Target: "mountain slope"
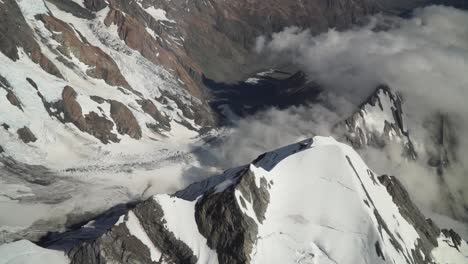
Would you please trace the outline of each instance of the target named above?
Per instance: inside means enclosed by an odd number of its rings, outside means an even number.
[[[228,171],[224,174],[190,186],[172,196],[158,195],[140,204],[119,219],[111,229],[96,240],[86,242],[71,249],[68,253],[72,263],[96,263],[105,262],[128,263],[149,263],[161,261],[165,263],[446,263],[440,260],[452,256],[459,261],[450,263],[466,263],[468,255],[466,242],[459,239],[455,233],[446,231],[441,232],[430,220],[425,218],[411,201],[408,194],[396,178],[376,175],[368,168],[353,149],[330,138],[315,137],[311,139],[261,155],[252,164]]]
[[[331,27],[343,29],[349,27],[364,16],[386,10],[380,1],[363,0],[315,1],[286,1],[280,0],[258,1],[186,1],[134,0],[130,1],[78,0],[5,0],[0,3],[0,63],[0,112],[0,123],[6,129],[0,129],[0,151],[26,163],[43,164],[56,158],[40,160],[55,150],[74,149],[69,155],[84,156],[105,144],[144,141],[145,145],[176,135],[193,135],[216,125],[216,116],[210,106],[211,91],[205,89],[204,78],[219,82],[238,81],[258,70],[275,66],[263,56],[255,56],[253,49],[257,37],[279,31],[288,26],[310,28],[312,32],[319,33]],[[395,4],[403,10],[409,10],[428,1],[413,0]],[[286,95],[279,94],[270,100],[273,104]],[[31,153],[32,157],[23,158],[19,153]],[[293,103],[295,94],[315,95],[303,92],[291,94]]]
[[[461,139],[458,126],[459,119],[453,115],[435,112],[421,120],[417,119],[416,115],[409,110],[410,106],[405,102],[405,98],[393,89],[381,84],[366,100],[362,102],[356,111],[343,121],[334,126],[334,133],[357,149],[365,151],[368,147],[385,150],[387,155],[391,155],[392,166],[400,166],[396,164],[411,164],[419,166],[435,177],[442,196],[440,203],[445,203],[441,210],[455,219],[465,221],[467,217],[466,203],[463,198],[465,191],[462,187],[450,186],[451,177],[464,177],[456,175],[452,175],[459,167],[463,167],[463,162],[460,158],[460,149],[457,144]]]

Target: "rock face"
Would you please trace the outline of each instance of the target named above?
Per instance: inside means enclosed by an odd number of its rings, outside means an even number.
[[[28,143],[37,141],[37,139],[36,137],[29,128],[25,126],[26,127],[21,128],[17,130],[17,133],[19,137],[24,143]]]
[[[78,32],[67,24],[52,16],[46,15],[41,15],[40,19],[44,24],[46,28],[53,32],[54,32],[51,37],[62,45],[57,47],[57,50],[70,59],[72,55],[85,64],[89,66],[89,69],[85,72],[90,76],[98,79],[102,79],[111,85],[129,88],[130,86],[122,75],[116,64],[109,55],[103,52],[100,48],[93,46]]]
[[[30,56],[31,60],[40,65],[43,70],[58,77],[63,77],[58,69],[42,52],[38,44],[34,38],[33,32],[26,22],[24,17],[16,1],[12,0],[7,0],[0,3],[0,51],[12,60],[18,60],[20,55],[18,47],[22,48],[26,54]]]
[[[121,217],[106,233],[94,240],[87,241],[73,247],[68,253],[72,263],[292,263],[299,261],[329,263],[415,263],[420,264],[439,263],[440,255],[438,248],[448,248],[445,256],[462,256],[468,252],[468,245],[455,232],[446,230],[440,231],[433,222],[425,218],[411,201],[407,192],[396,178],[384,175],[376,177],[352,149],[329,138],[315,138],[260,155],[252,164],[229,170],[223,174],[192,185],[172,196],[158,195],[140,203]]]
[[[346,140],[354,147],[358,149],[367,146],[371,146],[379,148],[384,147],[387,143],[392,142],[397,143],[402,145],[402,154],[405,158],[416,160],[417,154],[409,135],[407,125],[404,120],[404,115],[401,96],[392,90],[387,86],[381,84],[370,97],[361,104],[358,111],[351,116],[343,123],[337,125],[337,130],[344,128]]]
[[[102,0],[84,0],[83,2],[86,8],[87,8],[93,11],[97,11],[101,10],[107,6],[106,1]]]
[[[21,104],[19,100],[13,92],[14,91],[9,90],[6,97],[7,97],[7,100],[13,105],[17,107],[21,110],[23,110]]]
[[[137,121],[131,111],[123,104],[117,101],[111,100],[110,103],[111,107],[110,112],[112,119],[116,122],[117,129],[120,134],[126,134],[135,139],[140,139],[142,135],[141,129],[139,126]]]
[[[343,122],[336,125],[334,131],[336,135],[340,135],[356,149],[363,149],[370,146],[375,148],[382,149],[391,144],[398,147],[391,149],[400,151],[402,160],[395,156],[393,162],[415,162],[438,175],[438,182],[441,194],[445,198],[440,200],[443,205],[440,213],[447,214],[456,219],[465,221],[467,217],[466,204],[461,197],[463,192],[455,191],[449,185],[450,180],[446,172],[458,165],[459,160],[457,156],[459,137],[457,120],[452,116],[440,113],[435,113],[428,115],[422,120],[411,119],[411,113],[407,113],[403,97],[389,87],[381,85],[359,106],[358,110]]]
[[[398,205],[401,215],[410,223],[414,226],[419,235],[420,239],[418,246],[421,251],[424,252],[424,256],[429,256],[433,248],[438,246],[437,239],[442,231],[433,223],[431,219],[426,219],[416,206],[415,204],[411,202],[410,196],[398,179],[392,176],[383,175],[378,177],[379,182],[387,188],[388,193],[392,196],[394,203]],[[428,257],[418,259],[419,263],[432,263]],[[421,255],[416,252],[412,252],[413,257],[417,259]]]
[[[142,100],[137,102],[141,105],[141,106],[144,112],[150,115],[156,122],[156,124],[152,123],[147,123],[147,126],[159,132],[162,130],[169,130],[170,128],[169,118],[165,116],[157,109],[155,105],[152,101],[147,99],[148,100]]]
[[[264,212],[267,207],[269,195],[267,187],[263,185],[259,188],[255,185],[255,177],[247,168],[242,170],[234,177],[234,181],[239,180],[238,185],[234,188],[229,188],[222,192],[207,193],[196,204],[195,217],[201,234],[207,238],[208,247],[215,249],[218,254],[218,259],[219,263],[248,263],[257,238],[258,231],[256,221],[250,217],[243,214],[241,207],[246,208],[246,202],[253,203],[255,212],[260,219],[264,218]],[[240,204],[236,202],[236,189],[250,199]],[[254,195],[250,196],[251,192]]]
[[[109,120],[104,117],[98,115],[94,112],[91,112],[85,116],[83,116],[82,109],[80,105],[76,100],[77,94],[73,88],[69,86],[65,86],[63,90],[62,95],[62,101],[59,103],[63,109],[64,117],[65,117],[64,122],[71,122],[82,131],[90,134],[101,140],[103,143],[114,142],[119,142],[117,135],[111,132],[114,126],[113,122]]]

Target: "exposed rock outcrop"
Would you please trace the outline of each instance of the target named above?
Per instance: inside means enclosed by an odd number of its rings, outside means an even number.
[[[385,186],[388,192],[392,197],[394,202],[399,208],[401,215],[410,223],[414,226],[420,237],[420,242],[417,247],[423,252],[425,256],[430,256],[432,249],[438,246],[437,238],[439,237],[441,231],[431,219],[426,219],[417,207],[412,201],[408,193],[399,180],[393,176],[383,175],[378,177],[379,182]],[[420,263],[432,263],[430,259],[427,257],[420,259]],[[417,252],[413,252],[413,257],[418,258],[420,254]]]
[[[335,128],[338,132],[341,128],[346,131],[344,136],[349,143],[354,147],[358,149],[368,146],[372,146],[378,148],[383,148],[388,142],[394,142],[402,145],[402,155],[407,158],[413,160],[417,159],[417,154],[410,137],[408,130],[404,121],[404,114],[402,105],[403,101],[402,96],[392,90],[388,86],[380,85],[360,106],[357,112],[352,115],[342,123],[338,124]]]
[[[164,212],[159,204],[154,199],[150,199],[141,203],[131,212],[127,213],[122,222],[117,224],[110,230],[94,241],[84,243],[72,249],[68,252],[72,264],[91,263],[176,263],[196,263],[197,259],[193,254],[192,250],[183,242],[177,239],[172,232],[167,230],[164,218]],[[142,228],[148,232],[148,236],[151,241],[162,253],[160,259],[153,261],[150,250],[147,245],[143,244],[141,240],[133,235],[124,221],[128,221],[129,217],[133,217],[132,221],[138,221]]]
[[[209,193],[202,196],[196,205],[196,213],[195,215],[200,232],[207,238],[208,246],[215,249],[218,253],[218,259],[219,263],[249,263],[250,259],[250,255],[257,239],[258,227],[256,221],[247,215],[242,211],[240,205],[246,209],[246,202],[252,204],[257,220],[261,223],[264,219],[264,215],[269,203],[269,195],[266,181],[262,180],[260,188],[256,187],[255,177],[249,169],[245,168],[236,175],[233,180],[237,180],[238,182],[222,192]],[[242,194],[239,205],[235,194],[236,189]]]
[[[151,100],[147,99],[143,100],[136,101],[141,105],[141,106],[144,112],[150,115],[156,122],[155,124],[148,124],[146,125],[153,129],[157,132],[161,132],[163,130],[170,130],[170,123],[169,118],[163,115],[157,108]]]
[[[140,127],[136,119],[131,111],[123,104],[117,101],[111,100],[110,102],[111,108],[110,110],[112,119],[113,119],[117,127],[118,132],[121,134],[126,134],[135,139],[140,139],[142,136],[142,132]]]
[[[117,65],[110,56],[97,47],[90,45],[86,39],[75,29],[71,28],[69,25],[58,19],[52,16],[46,15],[41,15],[40,18],[48,30],[49,29],[52,33],[52,38],[62,45],[56,48],[69,59],[73,56],[90,67],[86,70],[86,74],[92,77],[105,80],[109,84],[115,86],[120,86],[130,88],[130,86],[122,75]]]
[[[71,13],[75,16],[79,18],[88,19],[90,20],[95,18],[95,16],[91,11],[87,9],[82,7],[81,5],[76,2],[72,0],[46,0],[51,3],[52,3],[60,9],[69,13]],[[84,0],[83,3],[85,3]]]
[[[0,51],[12,60],[18,60],[20,54],[18,48],[22,48],[26,55],[28,55],[32,61],[38,64],[47,72],[58,77],[64,78],[58,69],[42,52],[34,37],[33,32],[27,23],[16,1],[12,0],[5,0],[0,6]]]
[[[28,143],[37,141],[37,139],[35,135],[33,133],[28,127],[24,126],[24,127],[17,130],[17,133],[19,137],[24,143]]]
[[[64,112],[65,122],[72,122],[76,126],[82,131],[90,134],[101,140],[104,143],[115,142],[119,142],[117,135],[111,132],[114,125],[112,121],[108,120],[104,117],[98,115],[94,112],[91,112],[85,116],[83,116],[82,109],[80,105],[76,99],[77,94],[73,88],[69,86],[65,86],[62,93],[62,97],[61,106]]]
[[[6,96],[7,100],[14,106],[18,107],[21,110],[23,110],[21,103],[14,93],[13,91],[9,90]]]
[[[98,11],[106,7],[107,6],[106,1],[102,0],[83,0],[85,7],[93,11]]]
[[[193,76],[189,74],[184,65],[191,65],[189,67],[192,72],[197,70],[197,75],[199,79],[202,71],[195,66],[186,55],[177,51],[174,47],[170,48],[162,44],[150,34],[146,28],[146,21],[138,21],[138,19],[127,14],[122,13],[121,9],[113,8],[108,14],[104,22],[108,26],[115,24],[118,28],[118,33],[120,37],[127,45],[129,47],[140,52],[144,57],[156,64],[160,64],[175,71],[182,82],[192,95],[201,99],[203,97],[201,88],[199,82],[198,84],[193,80]],[[127,8],[134,8],[139,9],[139,6],[133,1]],[[185,61],[180,61],[179,57],[184,56]],[[122,3],[125,7],[128,5]]]

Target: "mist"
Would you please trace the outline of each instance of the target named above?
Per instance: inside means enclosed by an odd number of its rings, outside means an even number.
[[[468,25],[468,12],[441,6],[433,6],[418,10],[408,19],[378,15],[369,18],[368,24],[341,32],[332,29],[320,35],[312,35],[309,30],[292,27],[271,35],[258,37],[255,51],[274,60],[288,61],[300,67],[311,79],[326,89],[326,95],[335,99],[325,100],[327,106],[317,105],[291,108],[283,111],[272,109],[237,122],[230,134],[215,150],[222,165],[227,167],[247,163],[263,152],[315,135],[334,136],[340,140],[340,136],[332,129],[333,125],[342,120],[376,89],[377,84],[385,84],[403,95],[406,122],[413,142],[420,157],[416,162],[403,159],[398,145],[389,144],[383,149],[366,148],[359,151],[370,167],[378,173],[396,175],[405,184],[414,200],[424,207],[464,220],[468,219],[465,207],[468,203],[468,140],[464,135],[468,135],[468,107],[466,103],[468,96],[468,28],[459,25]],[[441,188],[441,177],[428,163],[427,153],[433,151],[434,141],[428,125],[440,115],[448,116],[452,127],[451,132],[458,142],[453,146],[454,160],[444,172],[443,180],[450,190],[450,194]]]

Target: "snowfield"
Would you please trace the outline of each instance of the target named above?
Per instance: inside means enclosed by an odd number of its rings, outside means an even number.
[[[68,259],[63,252],[52,250],[42,248],[36,245],[29,241],[22,240],[13,243],[1,245],[0,248],[0,264],[37,264],[41,263],[54,264],[65,264],[69,263]]]

